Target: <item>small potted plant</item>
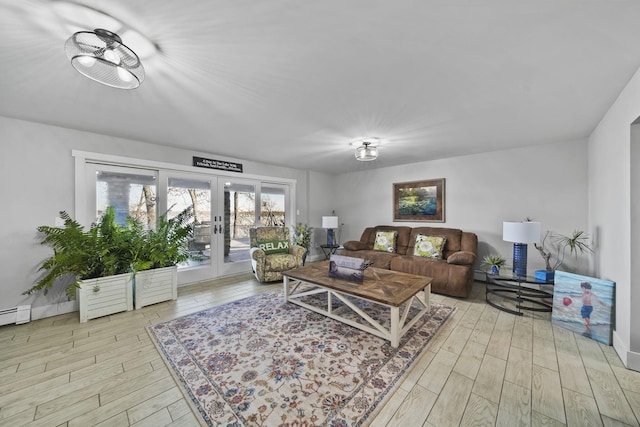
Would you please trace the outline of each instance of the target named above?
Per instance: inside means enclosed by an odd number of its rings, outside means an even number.
[[[305,248],[305,252],[303,256],[303,266],[305,262],[310,249],[311,242],[311,235],[313,228],[308,226],[307,224],[299,223],[293,228],[292,240],[292,244],[300,246]]]
[[[497,255],[487,255],[482,259],[482,264],[490,267],[491,274],[496,275],[500,273],[500,268],[504,266],[507,260],[501,256]]]
[[[589,237],[584,231],[575,229],[571,235],[567,236],[553,233],[549,231],[546,232],[540,244],[535,244],[535,247],[545,261],[546,272],[545,276],[546,280],[553,280],[554,273],[564,262],[567,249],[569,250],[569,253],[577,257],[578,253],[593,253],[592,244]]]

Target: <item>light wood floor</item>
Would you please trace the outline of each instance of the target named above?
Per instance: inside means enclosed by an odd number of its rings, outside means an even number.
[[[472,298],[464,300],[432,295],[432,301],[458,306],[457,311],[434,339],[405,380],[372,422],[372,426],[454,426],[458,425],[541,426],[638,426],[640,417],[640,373],[625,369],[613,349],[550,324],[550,314],[520,317],[498,311],[484,303],[484,284],[476,282]],[[198,425],[179,389],[147,335],[145,326],[268,290],[281,288],[281,284],[259,285],[250,274],[181,288],[178,300],[147,307],[143,309],[79,323],[77,312],[18,325],[0,326],[0,426],[193,426]]]

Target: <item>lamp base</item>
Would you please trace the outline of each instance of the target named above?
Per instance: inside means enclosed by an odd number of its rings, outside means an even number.
[[[327,232],[327,245],[330,246],[334,246],[334,241],[335,243],[334,236],[334,230],[332,229],[328,229]]]
[[[527,249],[528,245],[525,243],[514,243],[513,252],[513,274],[517,276],[527,276]]]

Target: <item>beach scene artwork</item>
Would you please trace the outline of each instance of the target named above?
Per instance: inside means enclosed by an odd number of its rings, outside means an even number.
[[[552,324],[562,327],[607,345],[612,345],[612,325],[613,319],[615,282],[560,271],[556,271],[554,281],[554,292],[552,314]]]

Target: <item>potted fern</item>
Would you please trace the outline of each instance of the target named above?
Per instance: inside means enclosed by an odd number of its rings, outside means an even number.
[[[177,266],[181,263],[197,257],[188,250],[189,243],[193,237],[193,210],[191,206],[169,220],[166,213],[158,218],[155,229],[134,233],[134,239],[137,235],[141,240],[140,244],[134,244],[133,246],[141,251],[135,255],[138,262],[134,265],[134,300],[136,309],[152,304],[172,299],[177,299]]]
[[[139,221],[129,216],[123,226],[116,222],[115,208],[108,207],[100,219],[87,230],[64,211],[59,213],[64,222],[64,227],[41,226],[37,229],[44,237],[41,243],[53,247],[54,254],[44,261],[39,270],[47,272],[35,285],[23,293],[28,295],[41,291],[45,293],[58,281],[66,281],[66,292],[69,299],[78,298],[81,323],[90,319],[133,309],[135,299],[136,308],[162,301],[177,298],[177,265],[193,257],[187,248],[192,235],[192,208],[186,209],[170,220],[164,215],[157,220],[156,228],[147,230]]]
[[[131,292],[131,266],[134,261],[130,243],[130,233],[126,232],[127,227],[116,224],[114,207],[109,207],[97,222],[87,230],[64,211],[59,213],[64,222],[64,227],[39,226],[37,230],[44,236],[40,244],[52,246],[54,254],[43,262],[39,270],[47,272],[35,285],[23,293],[28,295],[41,291],[45,293],[59,280],[67,282],[66,293],[69,299],[77,297],[80,307],[80,321],[85,322],[89,319],[132,309],[133,303]]]

